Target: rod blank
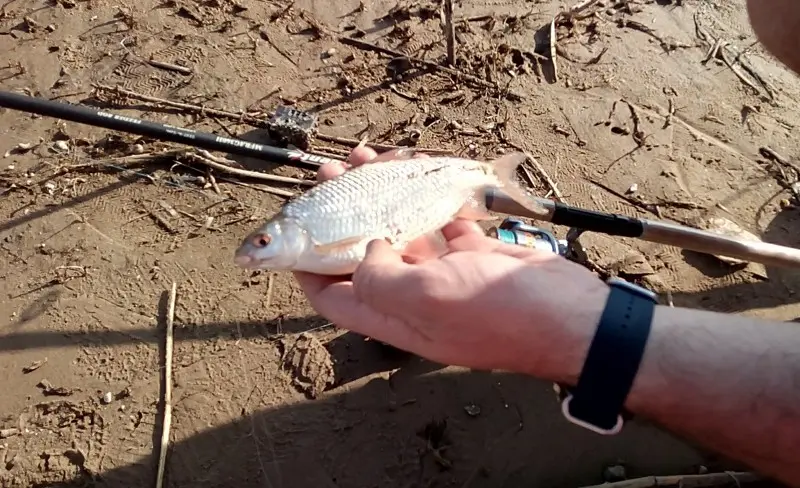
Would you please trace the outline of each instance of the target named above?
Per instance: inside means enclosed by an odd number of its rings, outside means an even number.
[[[335,160],[297,150],[289,150],[252,142],[145,120],[101,110],[4,91],[0,91],[0,106],[16,110],[69,121],[181,144],[199,148],[246,156],[302,168],[317,169],[320,165]]]

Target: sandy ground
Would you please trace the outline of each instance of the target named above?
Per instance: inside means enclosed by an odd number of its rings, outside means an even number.
[[[172,442],[166,473],[166,486],[353,487],[574,487],[602,482],[605,465],[623,463],[629,476],[695,473],[700,465],[719,470],[726,463],[637,419],[619,437],[603,438],[565,423],[550,384],[510,374],[475,372],[429,364],[340,331],[312,311],[289,274],[247,273],[233,266],[232,254],[240,239],[286,200],[262,190],[261,182],[215,174],[218,189],[199,180],[198,166],[138,163],[123,156],[159,150],[169,144],[0,109],[0,257],[0,377],[0,429],[0,486],[149,486],[154,483],[161,427],[159,412],[166,292],[177,281]],[[238,112],[269,112],[282,102],[318,112],[321,134],[395,145],[421,130],[418,145],[489,159],[516,145],[535,155],[569,203],[599,210],[692,223],[713,215],[731,219],[768,241],[795,246],[798,215],[785,188],[797,175],[768,155],[767,147],[791,162],[800,152],[791,134],[798,129],[800,84],[755,42],[742,1],[601,2],[592,15],[559,23],[556,80],[549,59],[546,29],[553,15],[569,6],[547,1],[464,2],[456,5],[458,70],[498,83],[518,96],[501,95],[439,72],[407,71],[389,87],[388,58],[337,42],[343,34],[441,64],[446,53],[436,4],[376,1],[150,0],[9,0],[0,11],[1,87],[53,99],[99,105],[147,119],[240,136],[255,129],[238,121],[159,106],[91,90],[93,83],[119,87],[144,95]],[[792,320],[799,316],[796,275],[775,269],[733,268],[712,257],[647,243],[588,234],[582,239],[598,269],[642,279],[677,305]],[[310,179],[308,171],[261,164],[267,172]],[[313,150],[344,155],[348,147],[316,139]],[[547,196],[549,187],[530,169],[534,191]],[[148,59],[184,66],[183,72],[150,66]],[[710,53],[717,40],[729,43]]]

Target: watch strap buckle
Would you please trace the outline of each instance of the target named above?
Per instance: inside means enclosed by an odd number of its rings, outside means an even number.
[[[568,393],[561,403],[562,413],[566,419],[572,423],[601,435],[616,435],[622,430],[624,423],[622,415],[617,415],[617,421],[613,428],[607,429],[597,426],[591,423],[577,418],[572,415],[570,411],[570,404],[573,397],[571,393]]]

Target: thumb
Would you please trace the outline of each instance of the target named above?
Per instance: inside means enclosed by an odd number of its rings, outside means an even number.
[[[378,311],[388,314],[393,315],[398,311],[408,307],[410,301],[403,292],[410,291],[409,284],[415,273],[412,266],[404,261],[401,254],[393,249],[389,243],[384,240],[374,240],[368,245],[365,257],[354,273],[352,279],[356,296],[364,303]]]

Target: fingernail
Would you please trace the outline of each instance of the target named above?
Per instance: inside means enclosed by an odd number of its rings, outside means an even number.
[[[417,149],[413,148],[401,148],[396,150],[395,155],[396,158],[400,159],[413,158],[417,153]]]

